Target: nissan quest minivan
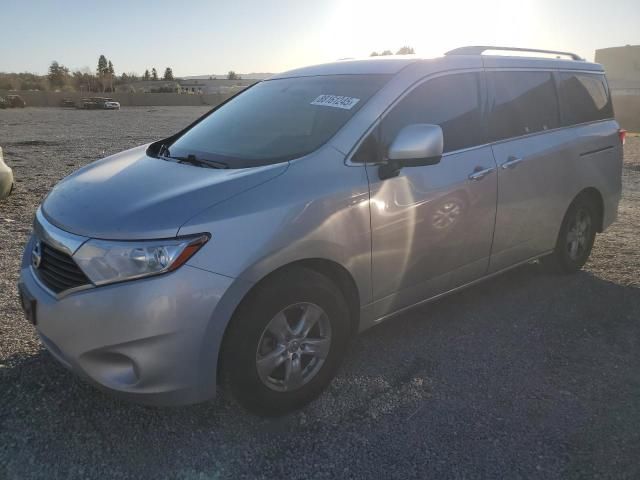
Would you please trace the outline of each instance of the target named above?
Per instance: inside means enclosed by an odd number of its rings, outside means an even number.
[[[59,362],[97,386],[131,400],[158,405],[188,404],[212,398],[222,379],[243,406],[258,414],[278,415],[300,407],[319,395],[335,374],[353,336],[409,308],[440,297],[534,259],[559,272],[576,272],[587,262],[595,237],[615,220],[620,197],[624,133],[614,119],[610,94],[602,67],[572,54],[536,50],[522,56],[517,49],[497,47],[464,47],[432,59],[400,57],[342,61],[290,71],[254,85],[219,106],[173,136],[96,161],[62,180],[48,195],[36,212],[33,233],[25,248],[19,286],[23,307],[44,345]]]

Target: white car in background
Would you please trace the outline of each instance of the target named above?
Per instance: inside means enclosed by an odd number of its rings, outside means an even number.
[[[111,99],[106,99],[103,105],[104,105],[104,109],[115,109],[119,110],[121,105],[120,104],[120,103]]]
[[[90,97],[81,99],[81,108],[86,109],[103,109],[120,110],[120,103],[116,101],[111,98],[99,97]]]
[[[3,158],[3,152],[0,146],[0,199],[7,197],[13,189],[14,181],[13,176],[12,169],[5,164]]]

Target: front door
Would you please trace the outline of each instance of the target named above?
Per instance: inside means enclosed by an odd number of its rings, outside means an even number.
[[[491,247],[496,208],[497,180],[496,168],[491,149],[486,143],[482,122],[481,99],[481,73],[473,72],[437,77],[420,84],[396,104],[372,135],[377,140],[379,156],[383,156],[398,132],[406,125],[420,123],[437,124],[443,128],[445,154],[438,165],[403,168],[396,178],[379,179],[377,164],[367,163],[367,172],[370,184],[370,202],[372,237],[372,282],[376,316],[382,316],[483,276],[487,270]],[[371,139],[367,139],[362,148],[372,144]]]

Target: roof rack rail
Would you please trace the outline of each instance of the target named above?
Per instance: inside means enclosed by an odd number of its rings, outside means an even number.
[[[479,55],[488,50],[490,50],[524,52],[528,52],[550,54],[567,56],[576,61],[583,61],[585,59],[574,53],[570,52],[547,50],[514,47],[494,46],[466,46],[451,50],[445,53],[445,55]]]

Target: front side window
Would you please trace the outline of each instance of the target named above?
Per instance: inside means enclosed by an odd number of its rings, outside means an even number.
[[[442,128],[444,140],[444,152],[448,152],[478,145],[485,143],[479,97],[479,81],[477,73],[466,73],[441,76],[428,81],[418,86],[399,102],[387,116],[383,119],[380,132],[383,145],[388,148],[391,143],[402,128],[411,124],[433,124],[438,125]]]
[[[493,93],[493,100],[489,117],[489,124],[490,140],[495,141],[525,135],[559,127],[559,110],[554,82],[551,72],[510,72],[492,72],[488,73],[489,84]]]
[[[170,155],[174,157],[185,157],[192,155],[202,159],[224,163],[230,168],[242,168],[269,164],[293,159],[313,152],[329,140],[389,79],[389,75],[332,75],[278,79],[264,81],[245,91],[222,106],[186,132],[169,146]]]
[[[609,91],[603,75],[597,74],[567,73],[559,73],[559,92],[563,115],[563,124],[567,126],[594,121],[613,118],[613,111]]]

